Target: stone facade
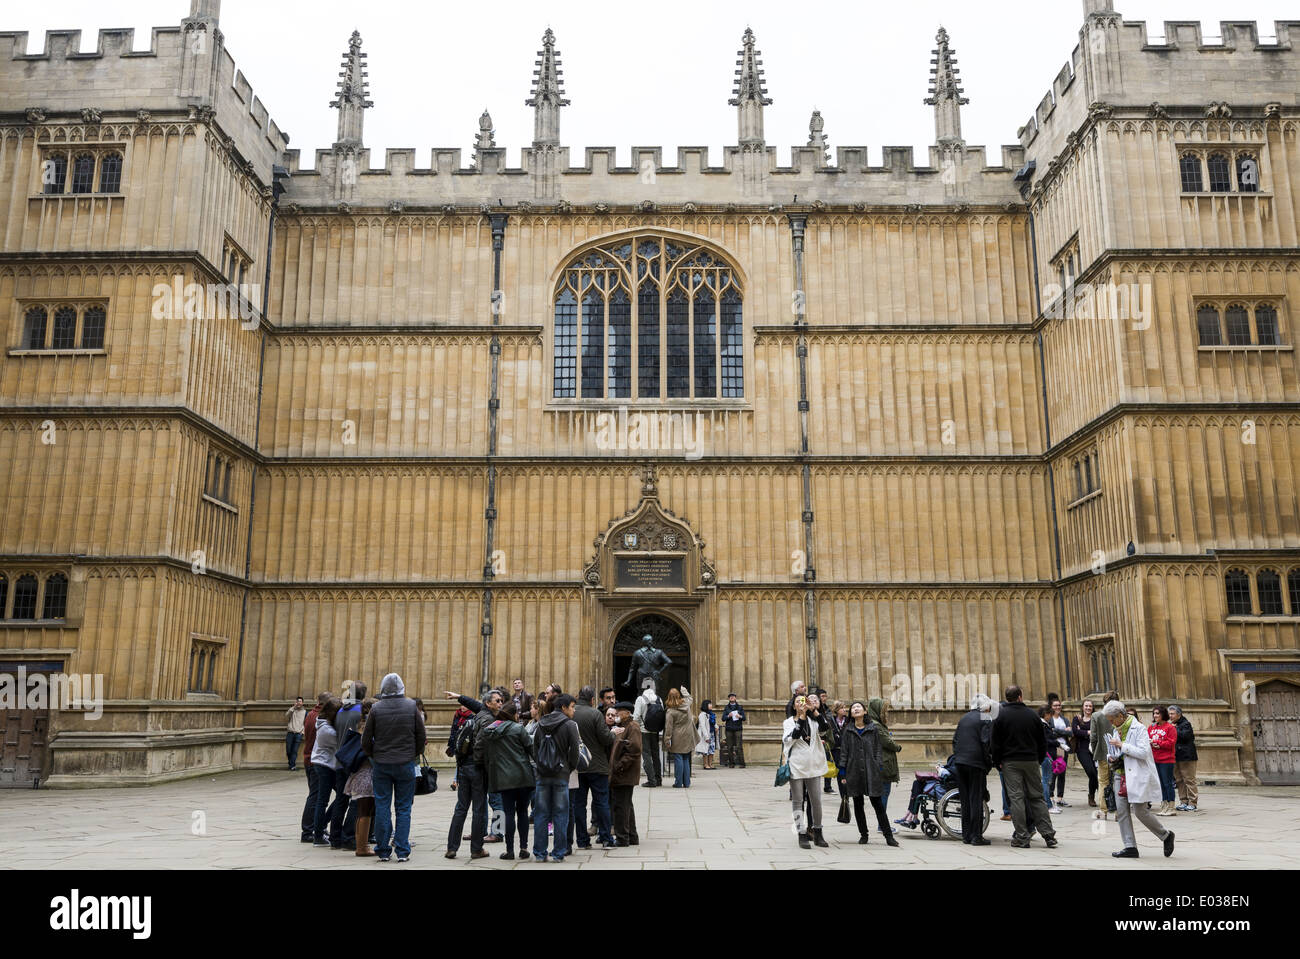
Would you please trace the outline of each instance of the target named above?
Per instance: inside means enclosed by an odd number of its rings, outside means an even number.
[[[511,169],[484,113],[468,166],[458,150],[389,151],[378,168],[363,142],[368,80],[360,36],[349,41],[337,97],[339,140],[306,171],[225,50],[217,0],[196,0],[183,26],[155,29],[151,53],[139,56],[121,32],[101,32],[98,54],[78,55],[76,34],[49,33],[44,54],[27,55],[25,34],[0,34],[0,324],[0,500],[6,507],[0,554],[12,614],[18,578],[68,575],[63,616],[0,621],[0,667],[40,663],[106,677],[104,717],[54,711],[44,777],[50,785],[138,783],[282,761],[281,714],[288,699],[398,670],[444,726],[441,692],[523,677],[529,688],[615,680],[622,632],[652,615],[681,633],[698,696],[738,694],[750,708],[755,755],[772,758],[789,681],[800,677],[846,695],[894,695],[894,726],[909,759],[942,755],[972,676],[1078,701],[1111,685],[1136,706],[1179,701],[1196,726],[1206,776],[1254,781],[1260,716],[1249,683],[1294,682],[1300,668],[1300,397],[1288,306],[1300,301],[1297,23],[1277,23],[1275,42],[1260,43],[1254,24],[1224,23],[1221,43],[1207,45],[1194,25],[1168,23],[1160,46],[1100,0],[1087,0],[1079,47],[997,167],[961,138],[963,90],[949,35],[939,31],[930,97],[937,137],[924,166],[896,147],[874,168],[864,147],[829,148],[820,114],[786,168],[762,135],[767,89],[753,33],[745,32],[736,75],[737,141],[714,167],[706,149],[633,147],[631,167],[593,147],[576,163],[559,137],[565,97],[554,35],[544,36],[534,85],[535,141]],[[649,242],[707,254],[743,295],[743,389],[691,400],[561,396],[556,297],[570,265]],[[31,348],[29,311],[105,310],[104,343]],[[1203,345],[1197,311],[1243,303],[1276,309],[1276,337],[1258,320],[1248,344]],[[49,188],[52,163],[92,156],[99,179],[114,153],[123,159],[116,189]],[[1182,157],[1232,161],[1229,190],[1183,190]],[[184,310],[185,289],[245,284],[238,314]],[[627,442],[629,419],[686,431],[679,446]],[[1247,572],[1249,612],[1228,608],[1232,570]],[[938,699],[900,692],[899,678],[948,688]],[[1281,574],[1277,609],[1260,574]]]

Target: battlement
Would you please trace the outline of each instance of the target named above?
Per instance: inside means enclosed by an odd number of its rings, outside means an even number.
[[[214,19],[190,19],[179,25],[152,28],[150,50],[134,51],[135,30],[127,28],[98,30],[96,51],[80,53],[82,30],[47,30],[41,53],[28,53],[28,32],[0,32],[0,89],[5,89],[6,109],[15,112],[37,106],[53,121],[61,115],[79,116],[82,109],[92,108],[105,116],[117,114],[134,119],[141,110],[156,114],[185,113],[194,107],[209,108],[219,128],[234,140],[237,150],[252,163],[261,181],[271,183],[272,166],[279,163],[288,141],[230,55]]]
[[[1221,21],[1218,42],[1207,42],[1199,22],[1165,21],[1163,42],[1152,42],[1146,21],[1122,21],[1117,14],[1106,12],[1091,15],[1080,32],[1080,42],[1018,134],[1027,156],[1043,165],[1061,151],[1066,138],[1085,121],[1094,101],[1113,107],[1149,107],[1205,109],[1211,102],[1240,107],[1262,107],[1267,103],[1297,104],[1300,91],[1300,51],[1292,42],[1300,36],[1300,21],[1276,21],[1273,42],[1262,42],[1257,23],[1249,21]],[[1196,91],[1197,102],[1188,102],[1188,91]],[[1086,83],[1076,82],[1081,75],[1090,78]]]
[[[522,167],[508,167],[504,148],[477,150],[475,164],[465,166],[462,149],[433,149],[428,167],[418,167],[415,149],[386,149],[383,167],[371,168],[371,152],[363,148],[355,153],[316,150],[314,170],[301,169],[299,151],[287,151],[285,160],[291,174],[284,201],[309,209],[337,209],[341,203],[356,208],[432,208],[526,203],[624,206],[711,205],[728,201],[785,205],[797,195],[801,204],[979,204],[1021,202],[1012,178],[1025,159],[1022,147],[1003,146],[1001,165],[989,166],[984,147],[962,145],[956,148],[930,147],[928,165],[917,165],[912,147],[884,146],[882,165],[870,165],[867,146],[839,146],[833,165],[825,162],[819,149],[796,145],[789,166],[779,165],[775,146],[763,149],[757,172],[749,167],[746,151],[738,146],[724,148],[721,165],[712,165],[708,147],[678,147],[674,163],[666,163],[662,147],[633,146],[630,165],[619,166],[614,147],[586,147],[581,164],[571,165],[569,148],[559,148],[554,193],[541,197],[535,187],[545,156],[532,148],[522,150]]]

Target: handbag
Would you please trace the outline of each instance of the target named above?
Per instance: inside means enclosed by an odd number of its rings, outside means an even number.
[[[827,771],[824,775],[824,778],[829,780],[837,777],[838,773],[838,768],[832,756],[829,748],[825,749],[827,765]]]
[[[428,765],[422,753],[418,767],[415,785],[415,795],[427,795],[437,791],[437,770]]]
[[[781,757],[782,761],[776,771],[774,787],[778,788],[789,783],[791,775],[788,756],[783,746]]]
[[[850,807],[849,798],[847,796],[842,797],[839,811],[837,817],[837,822],[841,824],[847,824],[851,822]]]
[[[1067,770],[1067,760],[1063,757],[1058,757],[1053,760],[1051,769],[1054,775],[1059,775],[1064,774]]]

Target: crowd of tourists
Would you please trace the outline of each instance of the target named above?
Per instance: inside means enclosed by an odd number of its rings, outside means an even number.
[[[1012,846],[1027,849],[1036,833],[1049,849],[1058,846],[1051,814],[1070,805],[1063,799],[1071,756],[1088,780],[1088,804],[1101,819],[1114,813],[1123,844],[1115,857],[1137,858],[1134,817],[1161,842],[1165,856],[1173,854],[1174,835],[1159,818],[1198,810],[1195,731],[1178,706],[1156,706],[1148,726],[1111,691],[1099,709],[1085,699],[1078,715],[1068,719],[1055,693],[1036,711],[1024,703],[1019,686],[1008,687],[1002,703],[978,694],[955,728],[950,758],[931,772],[916,772],[904,817],[890,822],[887,807],[893,786],[900,782],[899,746],[888,727],[888,703],[880,697],[843,701],[797,680],[785,709],[777,784],[788,785],[799,847],[829,847],[823,820],[823,795],[839,793],[838,823],[856,825],[859,845],[869,843],[868,804],[883,842],[898,848],[897,831],[923,826],[925,803],[958,791],[963,844],[983,846],[989,772],[997,768],[1002,788],[1002,819],[1013,824]],[[721,765],[743,768],[746,712],[733,692],[720,707],[705,699],[696,711],[687,687],[671,688],[662,699],[649,679],[635,701],[618,701],[614,688],[583,687],[575,698],[553,683],[534,697],[517,678],[508,688],[489,689],[481,700],[452,692],[444,694],[457,704],[444,752],[456,765],[451,785],[456,795],[444,856],[454,860],[467,840],[470,859],[487,858],[490,844],[502,844],[501,860],[562,861],[575,850],[634,846],[640,843],[632,797],[644,768],[644,789],[662,787],[667,756],[675,788],[691,788],[694,756],[705,771]],[[301,820],[301,842],[402,863],[409,860],[413,796],[436,788],[436,773],[426,761],[426,707],[407,696],[400,675],[389,674],[372,700],[364,682],[346,682],[339,695],[322,692],[309,712],[300,698],[287,712],[286,752],[291,771],[302,747],[309,789]]]
[[[632,795],[644,766],[647,789],[663,785],[664,751],[672,764],[675,788],[691,788],[692,757],[699,755],[706,770],[720,754],[725,765],[744,768],[743,735],[746,712],[733,693],[719,713],[708,699],[693,713],[693,695],[684,687],[671,689],[661,701],[651,680],[634,702],[618,701],[613,688],[583,687],[575,698],[554,683],[534,697],[517,678],[508,689],[490,689],[481,700],[449,691],[446,696],[457,703],[444,753],[456,763],[452,786],[456,796],[444,856],[454,860],[467,839],[470,859],[488,858],[487,844],[502,843],[500,858],[562,861],[574,850],[639,845]],[[423,701],[406,697],[401,677],[391,673],[383,681],[378,699],[368,698],[366,684],[349,680],[338,696],[323,692],[309,712],[300,698],[287,712],[286,747],[290,771],[295,769],[300,746],[305,756],[309,793],[301,818],[301,842],[389,861],[395,853],[399,862],[409,861],[411,812],[417,784],[436,789],[436,774],[426,762],[426,715]]]

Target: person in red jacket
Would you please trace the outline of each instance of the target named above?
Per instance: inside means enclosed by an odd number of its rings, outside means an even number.
[[[1159,816],[1175,816],[1174,803],[1176,797],[1175,776],[1175,751],[1177,736],[1176,727],[1171,723],[1168,709],[1163,706],[1158,706],[1153,709],[1152,722],[1148,730],[1153,756],[1155,760],[1160,781],[1162,801],[1160,808],[1155,813]]]
[[[330,698],[330,692],[323,692],[318,695],[316,704],[304,719],[304,763],[309,791],[302,815],[300,842],[309,843],[314,841],[314,823],[317,798],[317,784],[310,758],[315,743],[316,733],[316,720],[324,703]]]

